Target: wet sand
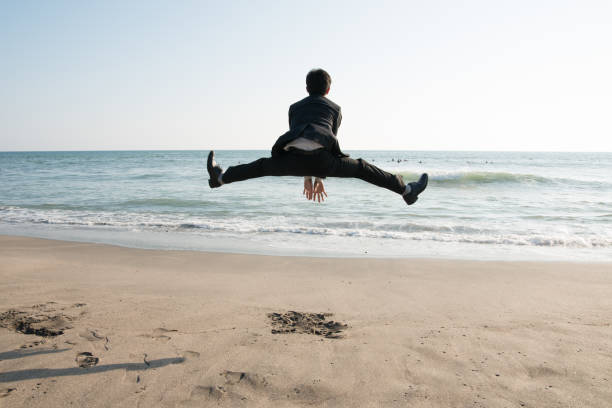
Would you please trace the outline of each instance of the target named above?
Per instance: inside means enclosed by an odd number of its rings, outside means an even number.
[[[492,262],[414,259],[340,259],[262,256],[178,251],[139,250],[104,245],[0,236],[0,407],[57,407],[76,406],[99,407],[169,406],[284,407],[609,407],[612,395],[612,264],[535,262]]]

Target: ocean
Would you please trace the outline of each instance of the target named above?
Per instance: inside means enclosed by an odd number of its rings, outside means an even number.
[[[381,257],[522,260],[612,261],[612,153],[471,152],[413,151],[347,151],[353,158],[361,157],[386,170],[403,175],[406,181],[415,180],[423,171],[430,174],[429,186],[414,206],[407,206],[398,195],[359,180],[328,178],[325,182],[328,198],[324,203],[314,203],[303,198],[303,179],[296,177],[264,178],[231,184],[212,190],[208,187],[205,169],[206,151],[93,151],[89,152],[0,152],[0,234],[6,234],[111,244],[142,248],[195,250],[278,255],[361,257]],[[225,168],[269,155],[269,151],[241,151],[217,151],[217,161]]]

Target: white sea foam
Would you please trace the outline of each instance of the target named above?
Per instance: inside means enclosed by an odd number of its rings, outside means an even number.
[[[133,231],[170,231],[197,234],[213,234],[246,235],[277,234],[281,236],[297,236],[301,235],[364,238],[378,240],[407,240],[474,244],[582,248],[612,248],[612,234],[603,232],[599,234],[580,235],[558,229],[549,231],[547,236],[540,232],[528,232],[519,228],[493,229],[491,225],[477,224],[464,225],[455,223],[433,224],[425,220],[421,223],[399,221],[395,223],[381,222],[319,221],[312,223],[308,218],[300,217],[292,218],[278,217],[272,220],[266,217],[250,218],[238,217],[214,219],[173,214],[163,214],[120,212],[91,212],[55,209],[26,209],[13,206],[0,207],[0,223],[21,225],[25,228],[29,225],[41,224],[45,225],[118,228]]]

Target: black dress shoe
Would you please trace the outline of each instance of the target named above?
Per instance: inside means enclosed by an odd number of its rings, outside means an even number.
[[[408,183],[411,189],[410,193],[403,195],[404,201],[409,205],[414,204],[418,199],[418,195],[423,191],[424,191],[427,186],[428,182],[428,177],[427,173],[423,173],[417,182],[412,182]]]
[[[214,151],[210,151],[207,161],[207,170],[210,178],[209,181],[209,186],[212,188],[216,188],[222,185],[219,181],[219,177],[223,172],[222,168],[216,163],[214,155]]]

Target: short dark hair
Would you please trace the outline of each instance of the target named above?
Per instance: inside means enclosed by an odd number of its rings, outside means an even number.
[[[319,68],[317,69],[313,69],[308,72],[306,79],[307,90],[310,95],[325,95],[330,87],[331,83],[331,76],[324,70]]]

